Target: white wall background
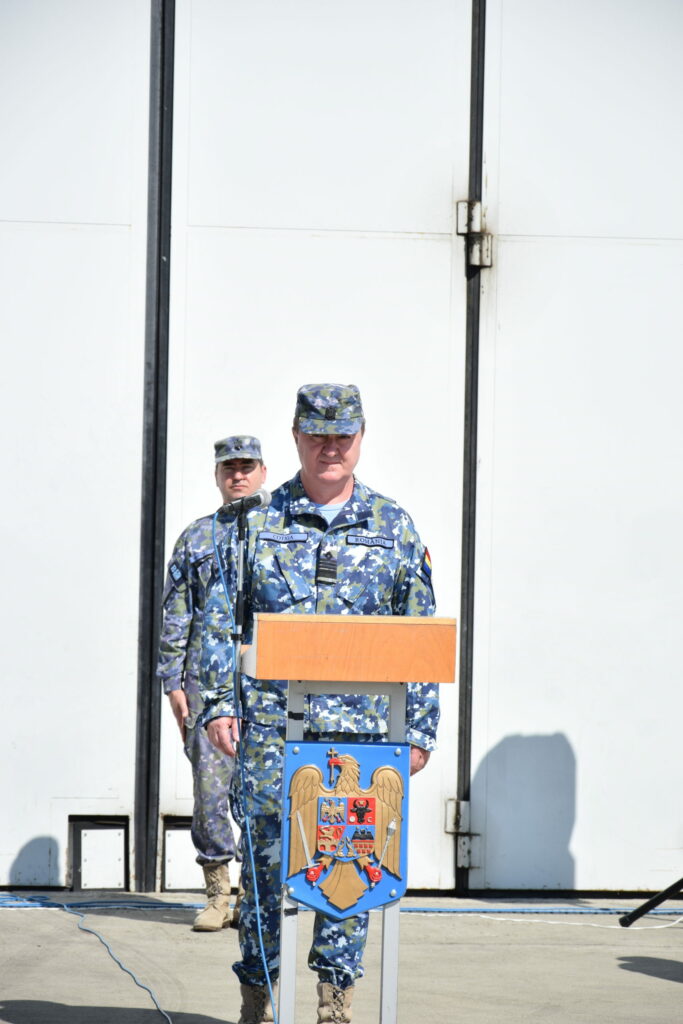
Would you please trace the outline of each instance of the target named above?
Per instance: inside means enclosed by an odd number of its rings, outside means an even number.
[[[661,889],[681,874],[678,630],[682,610],[680,344],[683,219],[679,41],[683,11],[677,1],[576,3],[566,9],[532,0],[488,0],[485,143],[487,223],[496,238],[494,269],[484,272],[480,383],[472,814],[482,838],[473,887]],[[467,196],[470,6],[462,0],[330,5],[299,0],[287,10],[267,0],[178,0],[167,547],[189,520],[214,508],[212,441],[236,430],[260,434],[274,486],[297,468],[289,428],[297,385],[326,378],[360,385],[369,419],[360,477],[407,506],[432,552],[440,615],[459,613],[464,302],[461,240],[453,240],[452,201]],[[0,885],[65,884],[68,815],[133,814],[146,227],[149,12],[147,0],[0,0],[0,327],[4,372],[0,381],[6,584],[2,598],[5,740],[0,751],[3,821],[0,833]],[[444,801],[455,792],[456,698],[446,692],[439,753],[415,785],[410,885],[447,888],[453,884],[453,843],[442,831]],[[163,709],[162,813],[190,813],[190,773],[167,708]]]
[[[466,196],[469,104],[469,5],[450,1],[330,5],[299,0],[285,9],[271,0],[225,3],[197,0],[178,3],[177,24],[168,511],[168,548],[187,522],[217,506],[212,456],[214,439],[239,431],[260,435],[272,486],[290,477],[299,468],[290,432],[297,386],[314,381],[354,382],[361,388],[368,423],[359,477],[407,506],[431,552],[440,615],[456,616],[459,608],[464,299],[461,240],[453,238],[453,199]],[[414,784],[413,835],[429,835],[429,843],[411,848],[411,885],[438,888],[453,885],[453,838],[443,833],[445,798],[455,795],[456,687],[445,693],[439,754]],[[166,708],[161,813],[190,813],[190,800],[178,800],[176,760],[182,755]]]
[[[59,0],[0,0],[0,249],[2,372],[0,387],[5,585],[2,593],[4,742],[0,747],[3,823],[0,833],[0,885],[65,884],[68,814],[131,814],[135,756],[141,420],[144,329],[149,13],[147,5],[133,0]]]
[[[485,137],[487,225],[496,237],[495,268],[484,279],[480,415],[474,696],[473,829],[482,834],[480,870],[470,874],[473,888],[662,889],[680,877],[683,825],[680,814],[680,623],[683,612],[683,549],[681,544],[683,415],[680,399],[683,244],[683,201],[680,186],[683,134],[677,107],[683,80],[676,49],[683,32],[683,7],[667,0],[651,3],[577,2],[563,9],[534,0],[488,5]]]

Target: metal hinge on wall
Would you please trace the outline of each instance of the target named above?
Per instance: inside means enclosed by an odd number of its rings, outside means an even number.
[[[492,246],[493,236],[485,232],[485,226],[483,222],[483,213],[481,201],[462,200],[456,202],[456,233],[465,237],[467,265],[473,267],[490,268],[492,264]]]
[[[456,836],[456,868],[474,868],[479,866],[479,843],[480,835],[470,832],[470,802],[453,799],[447,799],[446,804],[446,813],[445,832]]]

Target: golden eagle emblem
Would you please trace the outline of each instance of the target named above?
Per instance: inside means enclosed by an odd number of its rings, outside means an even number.
[[[360,764],[352,755],[331,749],[327,751],[329,772],[329,788],[323,784],[323,773],[318,766],[309,764],[297,769],[292,776],[289,791],[289,841],[288,878],[306,869],[306,882],[320,889],[329,903],[343,911],[357,903],[365,891],[379,883],[385,870],[400,879],[400,849],[404,787],[402,774],[390,765],[375,768],[368,789],[360,788]]]

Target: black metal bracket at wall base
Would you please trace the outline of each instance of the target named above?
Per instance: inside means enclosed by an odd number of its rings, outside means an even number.
[[[163,818],[163,825],[164,831],[170,831],[176,829],[180,829],[185,830],[190,828],[192,823],[192,817],[183,815],[165,815]]]
[[[127,890],[129,886],[129,818],[125,816],[87,816],[75,815],[69,816],[67,868],[67,879],[68,887],[73,891],[81,891],[83,887],[83,833],[87,831],[102,830],[112,831],[117,830],[123,830],[122,851],[122,886],[102,886],[97,889],[104,889]]]

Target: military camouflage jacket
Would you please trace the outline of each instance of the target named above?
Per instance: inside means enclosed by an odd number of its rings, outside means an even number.
[[[244,643],[250,642],[254,613],[397,615],[429,616],[435,612],[429,558],[408,514],[395,503],[356,481],[352,497],[329,526],[306,495],[298,476],[275,490],[270,507],[248,513],[248,549],[246,554]],[[199,688],[206,705],[203,721],[234,714],[232,646],[228,637],[226,602],[220,583],[213,584],[206,599]],[[306,726],[314,732],[387,733],[387,698],[351,695],[342,697],[309,697]],[[256,680],[244,674],[242,678],[242,717],[249,721],[285,726],[286,684],[283,680]],[[407,702],[407,740],[428,750],[434,747],[439,714],[437,685],[409,684]],[[232,532],[222,557],[227,568],[236,565],[236,533]]]
[[[166,694],[183,687],[189,695],[197,694],[203,617],[207,592],[216,574],[213,546],[213,514],[195,521],[186,528],[177,540],[169,563],[162,601],[162,616],[157,673]],[[225,538],[227,522],[225,513],[219,512],[216,524],[217,541]]]

